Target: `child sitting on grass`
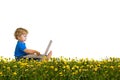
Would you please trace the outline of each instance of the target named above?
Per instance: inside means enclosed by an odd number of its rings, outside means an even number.
[[[16,60],[18,61],[22,58],[31,58],[40,60],[42,57],[43,56],[45,55],[42,55],[39,51],[31,49],[28,49],[26,46],[25,42],[27,38],[28,31],[24,28],[17,28],[14,34],[15,38],[16,38],[17,42],[14,54]],[[52,55],[52,51],[51,50],[48,54],[47,56],[46,54],[46,60],[49,60],[50,59]]]

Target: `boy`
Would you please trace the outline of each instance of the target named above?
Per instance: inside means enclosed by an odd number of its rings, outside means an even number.
[[[43,56],[39,51],[31,49],[26,48],[26,46],[25,42],[27,37],[28,31],[24,28],[17,28],[14,34],[15,38],[16,38],[17,42],[14,54],[15,58],[17,61],[21,59],[22,58],[28,58],[26,57],[36,59],[40,60],[41,56]],[[48,54],[47,56],[46,54],[46,59],[49,60],[50,59],[52,55],[52,51],[51,50]]]

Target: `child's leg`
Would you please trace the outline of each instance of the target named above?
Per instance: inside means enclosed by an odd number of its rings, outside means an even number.
[[[22,57],[25,58],[42,58],[43,55],[38,56],[33,54],[29,54],[25,56]]]
[[[29,54],[27,55],[22,57],[25,59],[27,58],[29,61],[32,60],[36,60],[40,61],[42,57],[43,56],[38,56],[33,54]]]
[[[49,60],[50,59],[52,55],[52,51],[51,50],[48,54],[47,56],[46,54],[46,58],[44,57],[45,55],[40,54],[42,55],[38,56],[33,54],[28,54],[30,55],[23,56],[23,58],[29,58],[38,59],[45,60]]]

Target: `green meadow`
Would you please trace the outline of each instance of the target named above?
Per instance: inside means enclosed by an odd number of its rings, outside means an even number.
[[[107,59],[99,60],[90,59],[86,58],[80,59],[75,58],[75,59],[66,58],[62,57],[58,58],[52,58],[48,61],[39,61],[24,59],[19,60],[21,61],[15,61],[15,59],[6,58],[0,57],[0,80],[120,80],[120,58],[115,58],[111,57]]]

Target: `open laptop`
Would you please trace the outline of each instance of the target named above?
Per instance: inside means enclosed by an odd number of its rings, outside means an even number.
[[[41,54],[41,56],[37,56],[32,54],[24,56],[22,57],[25,58],[41,58],[46,55],[47,55],[48,52],[53,41],[51,40],[50,40],[48,45],[46,49],[44,54]]]

